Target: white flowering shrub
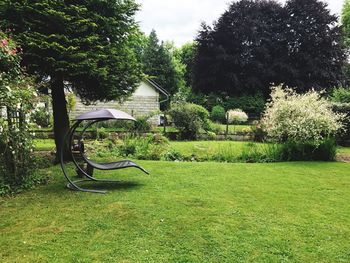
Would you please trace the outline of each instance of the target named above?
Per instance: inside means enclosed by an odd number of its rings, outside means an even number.
[[[332,106],[330,102],[322,97],[317,91],[310,91],[304,94],[298,94],[288,88],[276,87],[272,89],[271,97],[271,101],[267,103],[267,107],[261,122],[264,130],[266,131],[268,137],[273,140],[279,142],[283,142],[290,141],[298,143],[311,143],[316,146],[319,145],[326,139],[333,136],[338,130],[342,128],[342,122],[344,115],[332,111]]]
[[[229,124],[234,124],[243,123],[247,121],[248,120],[248,116],[245,112],[240,109],[231,109],[233,110],[229,110],[226,114],[227,116],[227,120]]]

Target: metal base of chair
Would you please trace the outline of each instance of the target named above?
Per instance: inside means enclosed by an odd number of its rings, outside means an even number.
[[[90,192],[95,193],[99,193],[104,194],[108,192],[106,190],[102,190],[88,189],[80,187],[78,184],[84,182],[95,182],[114,183],[119,183],[123,182],[119,180],[101,179],[97,179],[93,180],[89,179],[82,179],[78,180],[72,181],[66,185],[68,189],[76,191]]]

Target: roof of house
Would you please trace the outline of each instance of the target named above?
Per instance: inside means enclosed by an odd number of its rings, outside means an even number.
[[[153,80],[149,79],[151,78],[146,78],[144,81],[149,84],[158,91],[164,95],[168,97],[169,95],[170,94],[157,83]]]

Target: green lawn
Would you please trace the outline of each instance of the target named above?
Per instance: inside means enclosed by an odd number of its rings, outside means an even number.
[[[7,262],[350,262],[350,172],[350,164],[310,162],[267,164],[184,163],[140,161],[143,166],[152,173],[147,177],[136,170],[125,170],[104,173],[108,176],[121,179],[123,183],[108,186],[109,193],[104,195],[74,192],[64,188],[65,181],[58,166],[41,171],[52,176],[49,184],[10,198],[0,198],[0,262]]]

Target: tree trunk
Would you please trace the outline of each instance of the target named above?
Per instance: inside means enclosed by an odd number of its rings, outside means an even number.
[[[63,144],[63,140],[66,134],[68,133],[70,125],[69,124],[69,119],[67,111],[63,79],[59,77],[52,78],[51,87],[52,105],[53,109],[54,127],[54,133],[56,149],[56,162],[59,162],[60,158],[61,151]],[[70,153],[66,146],[66,150],[64,152],[64,160],[70,160]]]

